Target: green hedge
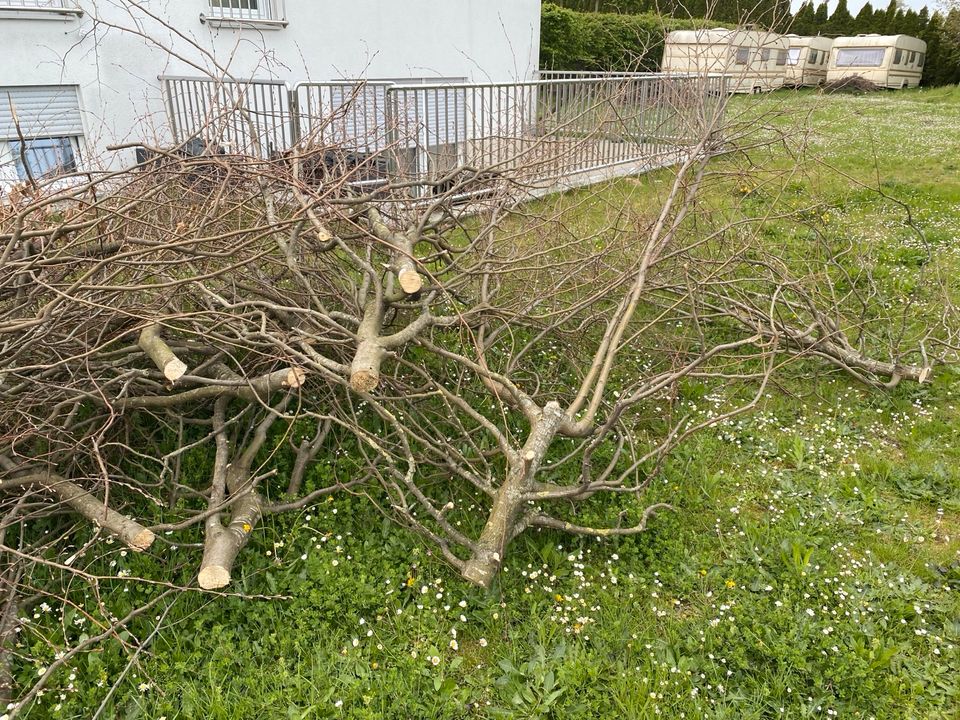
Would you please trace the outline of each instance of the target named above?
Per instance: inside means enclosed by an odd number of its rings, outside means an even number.
[[[604,70],[658,70],[662,54],[664,33],[678,29],[690,29],[698,26],[696,21],[652,14],[629,15],[608,13],[581,13],[546,2],[542,7],[540,56],[542,69],[599,71]]]

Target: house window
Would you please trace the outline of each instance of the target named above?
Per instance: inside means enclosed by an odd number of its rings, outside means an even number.
[[[0,0],[0,10],[25,10],[76,11],[77,9],[72,0]]]
[[[750,52],[750,48],[746,47],[739,47],[736,49],[735,60],[735,64],[740,65],[746,65],[749,61]]]
[[[77,86],[25,85],[0,87],[0,155],[3,159],[0,174],[4,180],[32,178],[36,180],[66,172],[75,172],[78,167],[80,142],[84,134]]]
[[[284,14],[281,0],[210,0],[210,15],[215,18],[239,21],[284,21]]]
[[[36,138],[22,142],[18,140],[9,142],[9,149],[12,156],[17,175],[20,180],[47,178],[77,170],[77,157],[76,140],[71,137],[58,137],[54,138]]]

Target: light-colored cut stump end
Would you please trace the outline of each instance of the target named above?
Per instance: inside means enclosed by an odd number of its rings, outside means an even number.
[[[423,283],[421,276],[415,271],[405,268],[399,272],[398,277],[399,284],[405,293],[409,294],[413,294],[421,290]]]
[[[351,374],[350,381],[351,388],[355,391],[364,393],[368,393],[375,389],[379,382],[379,374],[369,370],[359,370]]]
[[[918,382],[921,384],[925,383],[929,379],[932,372],[932,368],[928,367],[924,367],[921,372],[918,378]]]
[[[212,565],[199,570],[198,579],[198,584],[202,589],[209,590],[214,590],[222,588],[228,585],[231,579],[230,574],[226,569],[220,566]]]
[[[138,552],[142,552],[148,549],[154,541],[156,536],[153,532],[147,529],[145,529],[136,535],[130,542],[130,548]]]
[[[164,376],[172,383],[180,379],[186,372],[188,368],[186,364],[177,358],[173,358],[167,362],[163,369]]]
[[[304,384],[306,374],[304,370],[300,368],[294,367],[289,370],[284,381],[284,386],[290,388],[298,388]]]
[[[492,583],[493,577],[495,573],[493,569],[486,565],[474,563],[468,563],[462,572],[462,577],[475,585],[483,589],[489,589]]]

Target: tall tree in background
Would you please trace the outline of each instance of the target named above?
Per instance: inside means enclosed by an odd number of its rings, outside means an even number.
[[[827,30],[827,26],[829,17],[829,13],[827,3],[824,1],[817,6],[814,17],[814,26],[813,28],[814,34],[824,34]]]
[[[883,33],[890,33],[894,32],[897,24],[897,16],[900,11],[898,0],[890,0],[890,1],[884,13],[883,24],[882,28],[878,29],[878,32]]]
[[[947,74],[941,44],[941,37],[943,30],[943,15],[936,11],[929,20],[921,36],[928,46],[922,80],[922,85],[935,86],[949,82],[946,78]]]
[[[953,6],[943,20],[940,34],[941,46],[941,59],[944,66],[942,72],[941,83],[960,83],[960,5],[954,0]]]
[[[862,7],[853,21],[852,34],[867,33],[875,32],[874,27],[874,20],[875,12],[870,2],[866,2]]]
[[[773,20],[770,27],[779,32],[791,32],[793,18],[791,10],[791,0],[775,0],[773,14]]]
[[[794,16],[790,31],[800,35],[813,35],[817,34],[814,6],[812,0],[806,0],[800,7]]]
[[[848,9],[846,0],[839,0],[837,6],[828,21],[826,34],[835,35],[849,35],[853,30],[853,18]]]

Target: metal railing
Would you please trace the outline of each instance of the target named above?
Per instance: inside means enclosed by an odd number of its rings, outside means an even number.
[[[661,74],[657,72],[606,71],[604,72],[584,71],[568,71],[546,70],[538,70],[536,75],[539,80],[593,79],[617,78],[632,77],[651,77]]]
[[[253,155],[265,158],[291,147],[294,133],[293,117],[290,108],[290,95],[284,82],[229,80],[213,81],[208,79],[169,77],[164,79],[164,95],[173,138],[178,143],[198,138],[206,145],[224,152]]]
[[[209,0],[209,16],[212,18],[239,21],[281,21],[285,19],[285,9],[282,0]]]
[[[67,14],[81,14],[82,12],[72,0],[0,0],[0,11],[10,10],[23,11],[53,12]]]
[[[666,166],[682,159],[692,146],[721,125],[725,78],[647,73],[582,75],[515,83],[396,84],[385,82],[300,83],[290,90],[278,82],[165,78],[164,89],[174,140],[180,144],[192,138],[225,151],[270,158],[295,149],[298,154],[312,153],[322,173],[351,173],[350,182],[373,183],[394,179],[408,182],[416,194],[430,195],[462,171],[482,176],[487,184],[505,181],[541,188],[566,183],[569,179],[608,170],[614,175]]]

